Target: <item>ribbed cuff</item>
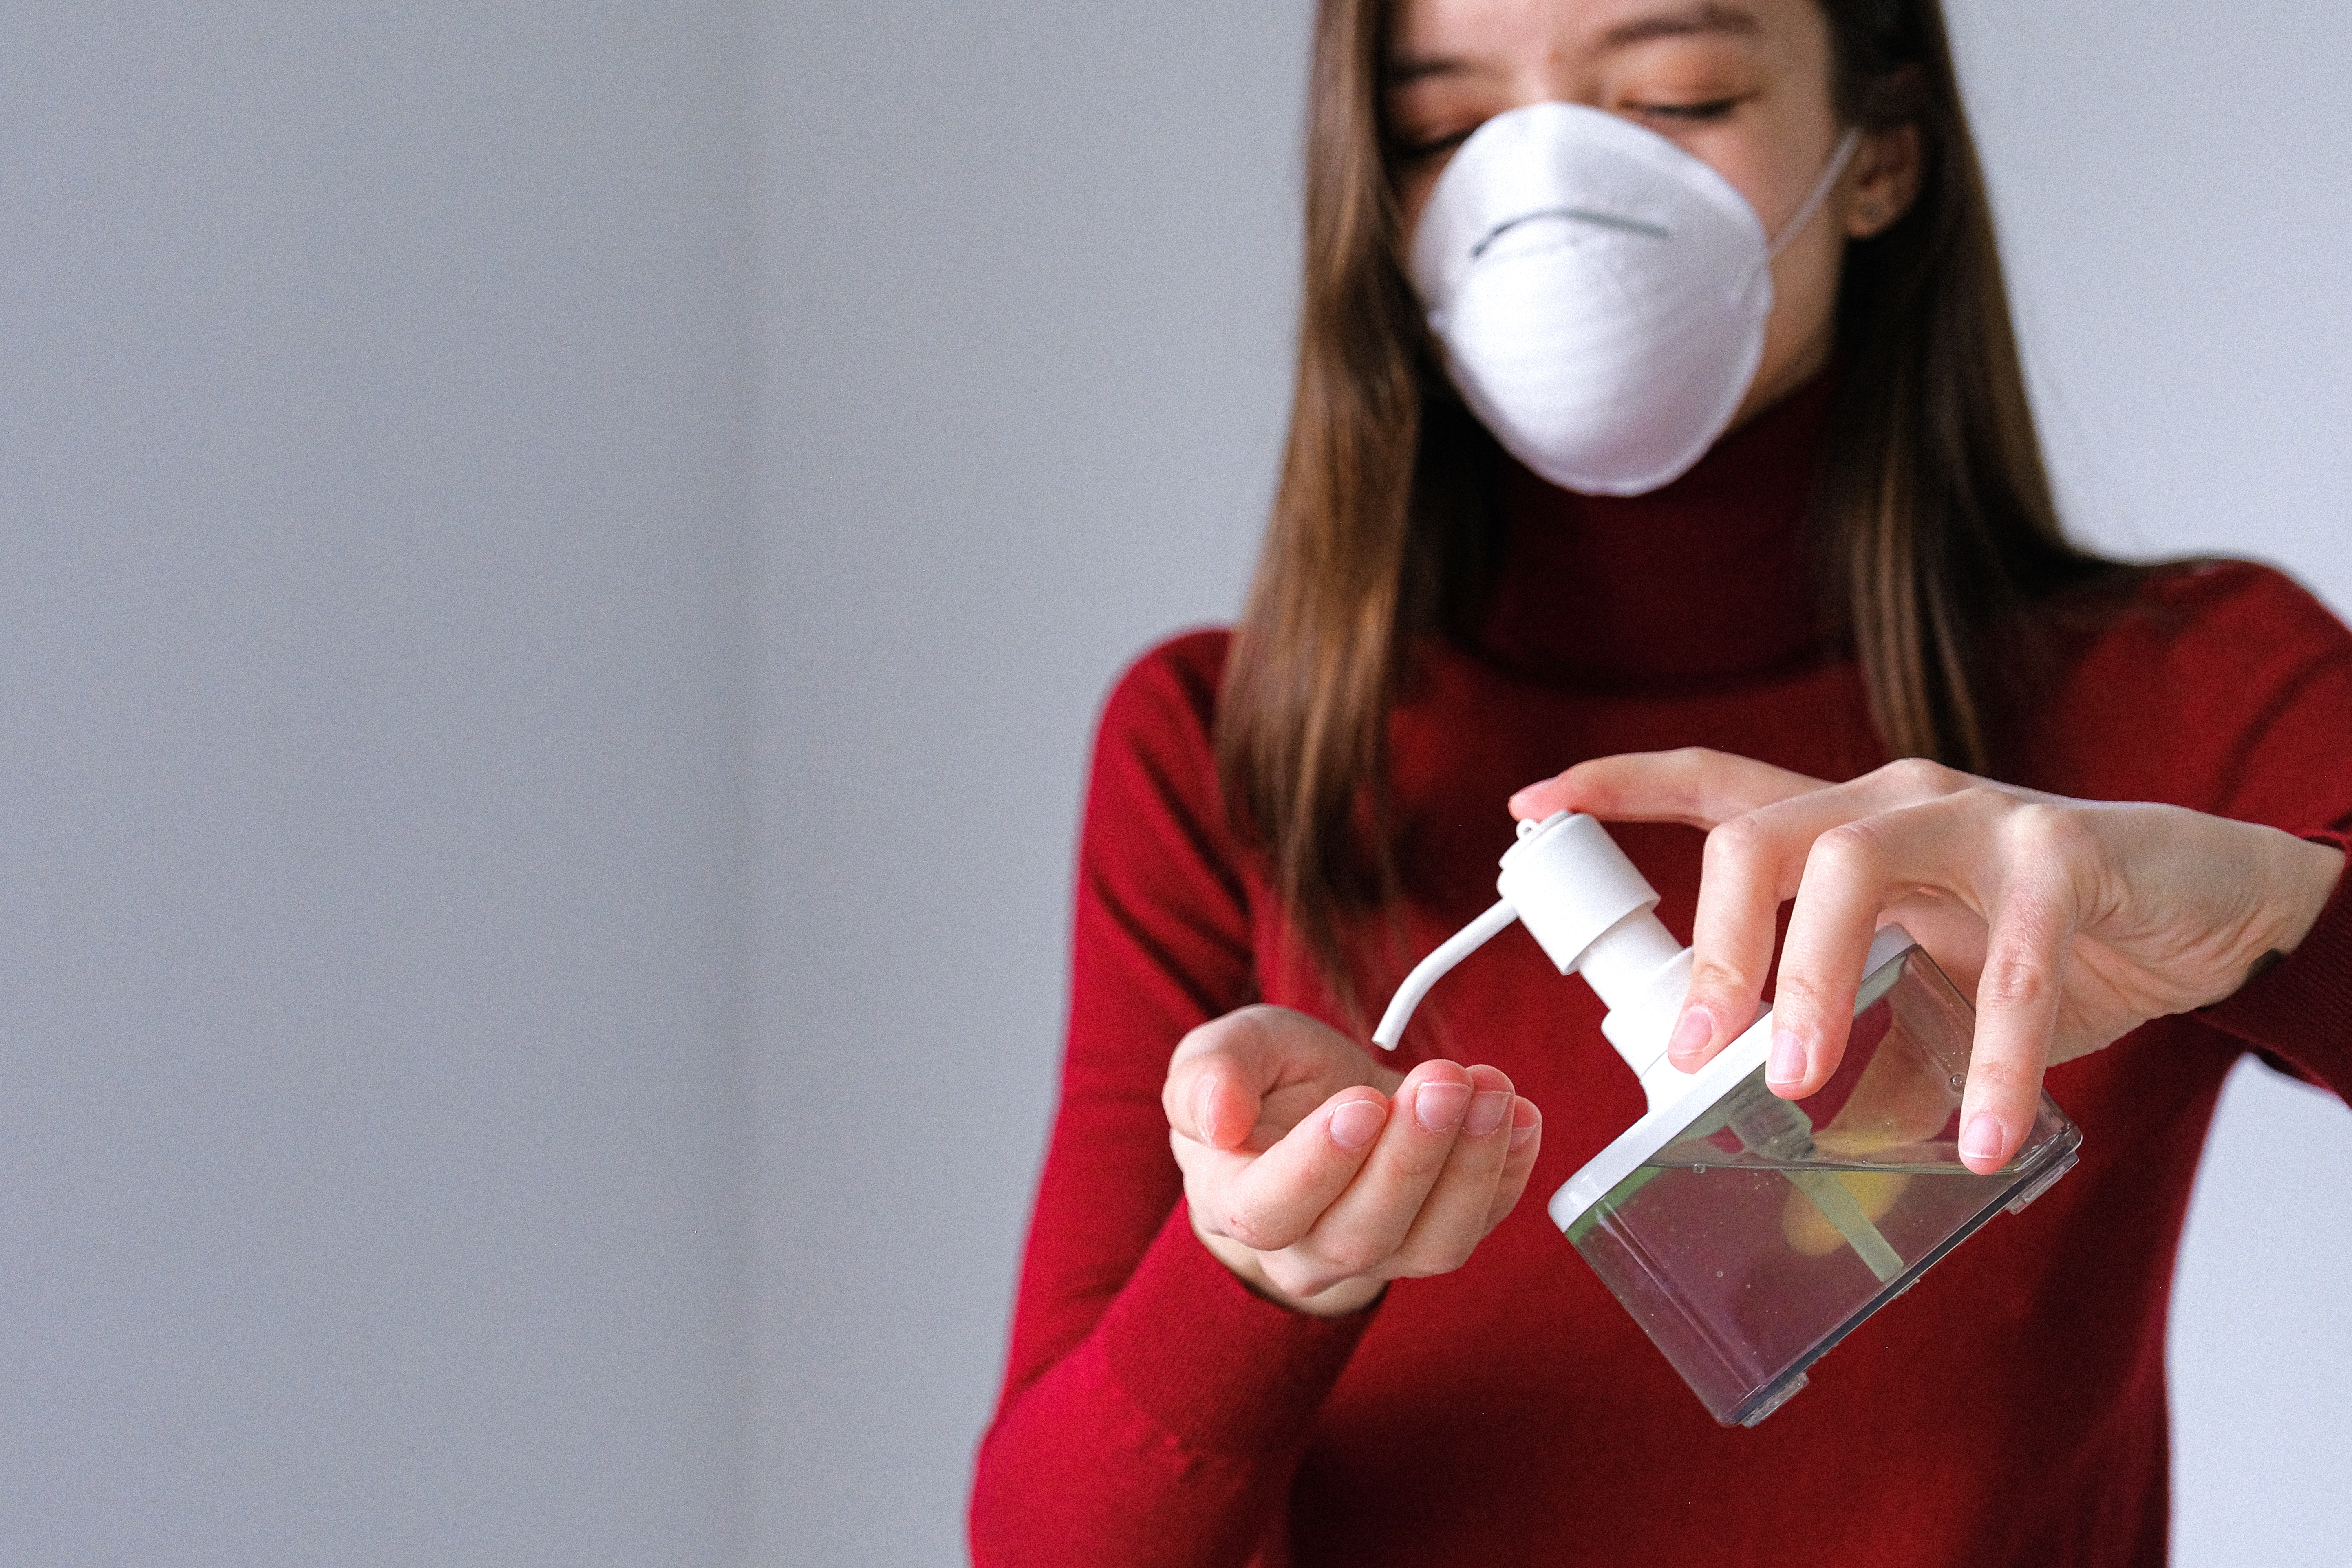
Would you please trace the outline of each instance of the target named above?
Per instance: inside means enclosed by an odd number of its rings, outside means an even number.
[[[2343,1095],[2352,1098],[2352,875],[2340,876],[2315,924],[2293,953],[2220,1003],[2200,1011],[2199,1018],[2312,1073]],[[2315,833],[2305,837],[2341,849],[2348,847],[2347,835]]]
[[[1112,1374],[1134,1403],[1195,1452],[1250,1455],[1288,1450],[1302,1442],[1317,1411],[1340,1375],[1378,1307],[1335,1320],[1292,1312],[1253,1293],[1201,1244],[1181,1199],[1099,1329]]]

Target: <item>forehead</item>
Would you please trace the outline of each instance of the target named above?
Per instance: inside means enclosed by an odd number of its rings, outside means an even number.
[[[1705,38],[1748,45],[1772,51],[1826,46],[1825,24],[1816,0],[1393,0],[1387,52],[1392,64],[1536,53],[1580,61],[1673,39]]]

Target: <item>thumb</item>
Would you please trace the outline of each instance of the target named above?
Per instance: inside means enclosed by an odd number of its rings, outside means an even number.
[[[1255,1122],[1267,1083],[1263,1079],[1268,1056],[1262,1030],[1244,1011],[1209,1021],[1188,1032],[1173,1054],[1162,1094],[1163,1110],[1172,1131],[1216,1148],[1230,1148],[1240,1142]]]
[[[1342,1036],[1303,1016],[1279,1007],[1261,1005],[1244,1008],[1203,1024],[1188,1033],[1173,1053],[1162,1095],[1163,1111],[1175,1132],[1223,1150],[1238,1146],[1252,1134],[1265,1110],[1267,1098],[1280,1089],[1293,1097],[1308,1089],[1316,1104],[1340,1086],[1334,1059],[1357,1051]]]
[[[1171,1127],[1216,1149],[1229,1150],[1241,1144],[1258,1121],[1263,1096],[1245,1080],[1231,1058],[1212,1057],[1202,1058],[1191,1079],[1190,1091],[1182,1095],[1184,1117],[1171,1113]]]

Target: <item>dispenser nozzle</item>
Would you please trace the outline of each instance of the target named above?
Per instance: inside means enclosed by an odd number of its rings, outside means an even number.
[[[1517,919],[1517,909],[1507,900],[1496,904],[1421,961],[1399,986],[1373,1035],[1374,1042],[1385,1049],[1394,1050],[1413,1011],[1433,984],[1470,953]]]

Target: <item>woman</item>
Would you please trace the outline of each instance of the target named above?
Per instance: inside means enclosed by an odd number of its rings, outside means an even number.
[[[2352,898],[2340,890],[2352,800],[2352,636],[2277,574],[2231,563],[2127,571],[2073,550],[2059,531],[2021,387],[1983,191],[1934,0],[1325,0],[1311,87],[1306,307],[1289,453],[1263,562],[1241,626],[1157,648],[1115,690],[1103,720],[1082,847],[1066,1088],[1031,1236],[1003,1400],[981,1455],[971,1537],[982,1563],[2155,1563],[2167,1550],[2164,1309],[2196,1156],[2223,1076],[2248,1048],[2341,1093],[2352,1089]],[[1801,1098],[1834,1069],[1872,930],[1899,919],[1977,998],[1979,1028],[1960,1122],[1967,1163],[1991,1171],[2014,1151],[2043,1081],[2085,1132],[2082,1165],[2026,1214],[1993,1224],[1820,1363],[1806,1392],[1753,1432],[1717,1427],[1523,1192],[1549,1193],[1635,1117],[1639,1093],[1598,1033],[1598,1005],[1513,933],[1483,948],[1423,1008],[1392,1069],[1358,1042],[1404,968],[1487,904],[1517,817],[1576,808],[1608,819],[1697,949],[1673,1059],[1696,1067],[1739,1033],[1763,993],[1786,900],[1769,1080]]]

